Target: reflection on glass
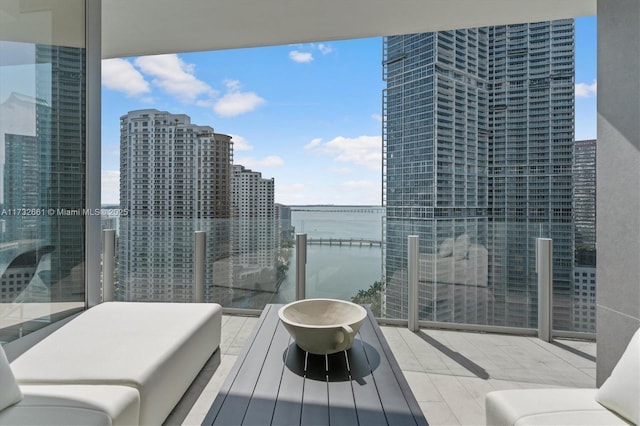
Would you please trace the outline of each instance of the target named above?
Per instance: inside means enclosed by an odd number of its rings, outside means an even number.
[[[552,226],[548,223],[492,222],[480,218],[473,220],[439,220],[435,222],[387,221],[386,268],[386,314],[392,317],[406,318],[407,297],[406,236],[419,234],[420,240],[418,305],[421,320],[477,325],[489,325],[528,328],[537,328],[538,314],[538,278],[535,266],[535,238],[550,236]],[[586,314],[594,305],[595,299],[586,291],[577,292],[569,279],[571,266],[563,262],[567,254],[560,252],[567,243],[554,239],[554,266],[553,311],[554,330],[594,331],[594,323]],[[583,285],[587,289],[587,272],[580,272]]]
[[[224,306],[251,309],[261,309],[268,303],[278,303],[293,300],[289,297],[288,284],[282,285],[291,275],[292,233],[281,229],[276,220],[220,219],[136,218],[120,217],[118,221],[116,299],[127,301],[190,302],[194,300],[195,231],[206,232],[205,288],[205,301],[220,303]],[[104,217],[105,228],[114,228],[110,218]],[[260,230],[261,236],[248,230]]]
[[[225,307],[261,309],[268,303],[287,303],[294,300],[296,282],[294,232],[308,232],[306,297],[327,297],[348,300],[356,299],[360,303],[374,304],[380,313],[382,305],[381,253],[381,228],[382,208],[307,208],[276,205],[276,215],[266,219],[252,219],[240,217],[226,219],[144,218],[120,217],[117,224],[110,218],[103,218],[104,227],[119,228],[118,253],[117,299],[121,300],[160,301],[193,301],[194,273],[194,231],[206,231],[207,237],[205,300],[221,303]],[[139,240],[135,252],[131,249],[135,240]],[[124,239],[125,232],[128,236],[128,242]]]
[[[83,209],[85,205],[85,94],[84,1],[72,0],[59,5],[31,10],[23,2],[7,1],[0,6],[3,18],[0,43],[0,341],[10,340],[48,323],[60,312],[84,305],[84,222]]]

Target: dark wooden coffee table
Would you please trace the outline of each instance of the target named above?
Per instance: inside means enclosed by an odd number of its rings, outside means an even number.
[[[297,347],[278,318],[278,309],[283,305],[267,305],[245,347],[221,388],[202,425],[381,425],[428,425],[426,420],[370,310],[350,350],[326,356],[309,354]]]

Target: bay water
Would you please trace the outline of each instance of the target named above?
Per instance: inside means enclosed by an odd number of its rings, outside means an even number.
[[[316,240],[322,238],[324,242],[329,239],[354,240],[351,244],[344,242],[340,245],[335,242],[331,244],[307,244],[306,281],[306,298],[324,297],[349,300],[361,290],[366,290],[377,281],[381,281],[382,271],[382,248],[380,244],[359,243],[360,239],[381,242],[384,208],[377,206],[292,206],[291,220],[296,233],[306,233],[308,241],[312,239]],[[294,247],[291,251],[288,273],[273,298],[274,303],[286,303],[295,300],[296,260]]]

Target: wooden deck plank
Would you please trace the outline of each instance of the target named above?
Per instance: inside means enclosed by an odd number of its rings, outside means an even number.
[[[359,424],[364,425],[385,425],[389,424],[385,415],[367,357],[365,356],[364,344],[360,336],[354,340],[353,347],[347,353],[352,376],[351,384],[354,397]],[[365,322],[362,327],[371,326]]]
[[[246,412],[250,402],[259,377],[263,367],[265,359],[249,356],[254,348],[264,351],[270,346],[277,326],[279,322],[277,315],[274,316],[271,311],[272,306],[259,323],[258,331],[252,335],[250,340],[251,344],[246,346],[247,350],[242,357],[242,362],[239,362],[239,369],[235,372],[231,385],[226,393],[223,403],[213,421],[213,424],[227,425],[232,424],[240,424]]]
[[[316,355],[308,353],[306,362],[303,400],[301,420],[301,424],[317,424],[322,425],[329,424],[329,411],[328,390],[326,374],[326,355]]]
[[[213,425],[216,418],[226,399],[234,380],[242,366],[256,337],[263,325],[264,320],[269,314],[272,308],[267,304],[261,315],[257,324],[247,342],[245,348],[238,357],[234,365],[227,376],[227,378],[223,383],[214,401],[202,423],[204,425]]]
[[[327,371],[329,403],[329,424],[335,426],[343,425],[348,426],[358,424],[358,420],[353,392],[350,381],[351,377],[348,367],[346,352],[345,351],[327,356],[328,371]]]
[[[385,354],[388,364],[391,368],[404,396],[405,401],[409,407],[418,426],[428,426],[428,423],[404,375],[400,366],[394,356],[390,346],[377,322],[375,322],[375,327],[373,328],[378,338],[378,340]],[[366,308],[369,312],[369,316],[374,321],[376,320],[368,305]]]
[[[271,423],[276,403],[276,398],[285,366],[283,360],[286,355],[285,351],[290,342],[290,336],[280,322],[273,336],[273,341],[266,355],[264,366],[257,383],[248,408],[243,421],[243,425],[251,425],[262,426]]]
[[[302,401],[304,382],[304,371],[305,353],[291,340],[287,351],[285,367],[282,371],[282,375],[272,422],[273,425],[285,425],[300,424],[300,420],[302,408]]]
[[[413,425],[418,424],[406,400],[406,396],[399,383],[399,379],[391,367],[388,356],[383,347],[375,330],[378,326],[372,322],[376,320],[369,314],[360,331],[361,338],[368,344],[364,349],[367,358],[371,364],[374,364],[377,358],[379,364],[375,367],[372,365],[372,372],[385,415],[389,424]]]

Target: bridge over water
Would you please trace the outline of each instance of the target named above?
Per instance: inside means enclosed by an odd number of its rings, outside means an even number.
[[[364,239],[344,238],[307,238],[307,245],[318,245],[341,246],[358,246],[360,247],[367,246],[371,247],[376,246],[381,246],[381,241],[379,240]]]
[[[326,212],[335,213],[373,213],[382,214],[386,211],[384,207],[347,207],[345,208],[337,208],[333,209],[329,208],[321,208],[323,209],[315,208],[291,208],[291,212],[318,212],[322,213]]]

